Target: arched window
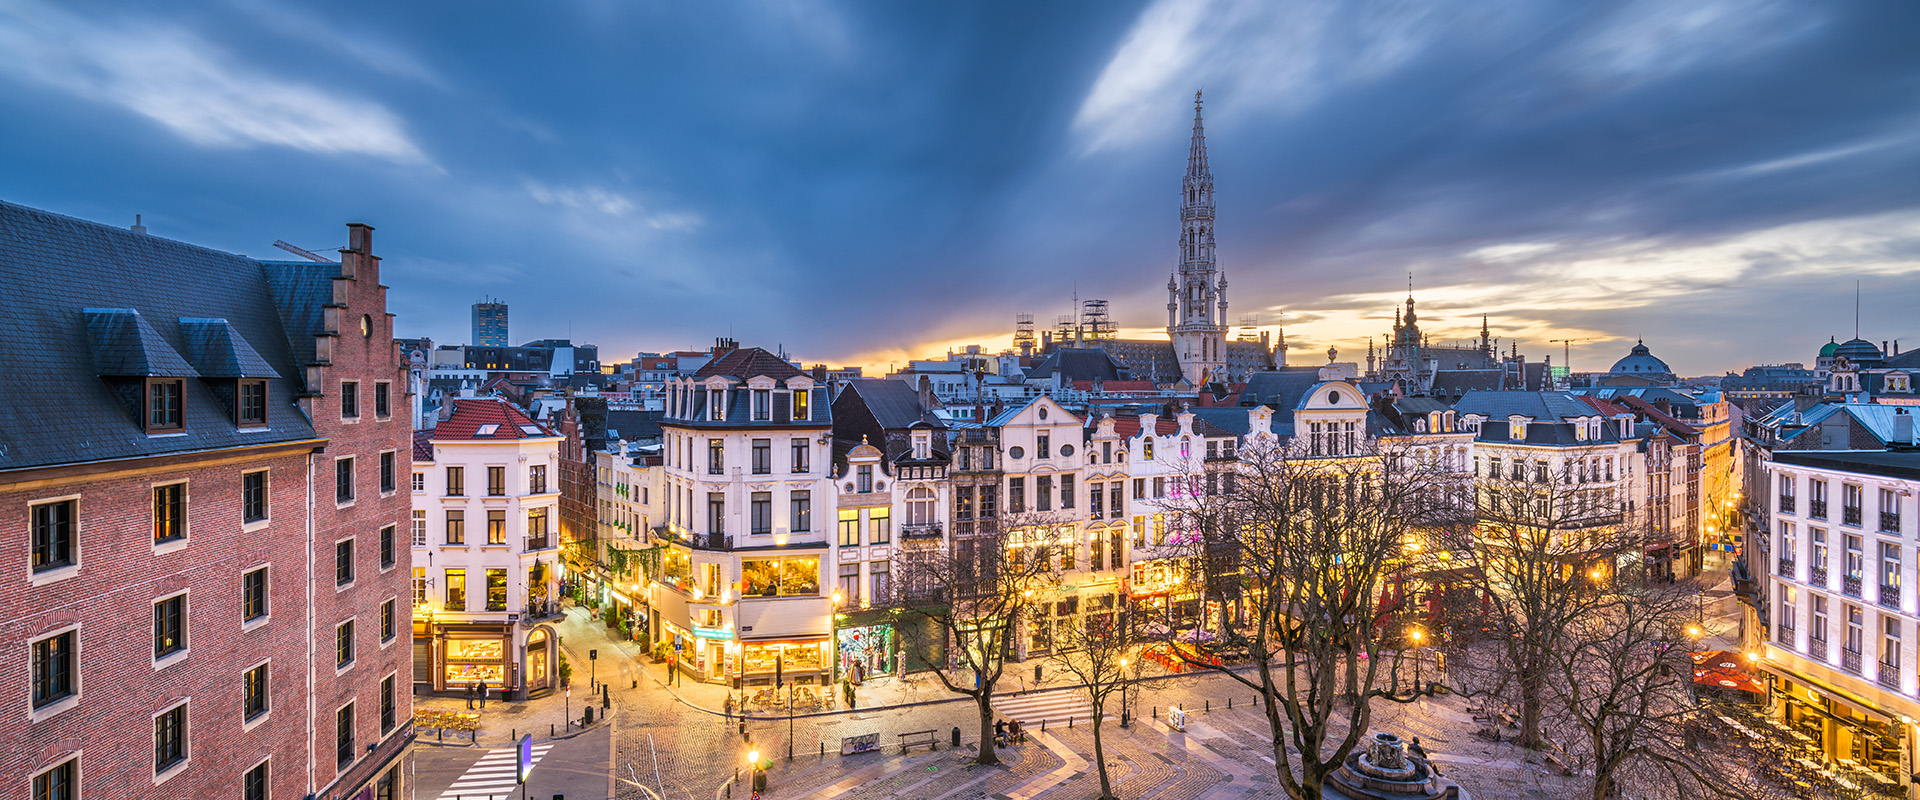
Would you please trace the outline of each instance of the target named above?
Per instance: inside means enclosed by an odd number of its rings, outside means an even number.
[[[910,526],[924,526],[933,524],[935,520],[935,495],[930,489],[923,487],[916,487],[909,492],[906,503],[907,517],[906,524]]]

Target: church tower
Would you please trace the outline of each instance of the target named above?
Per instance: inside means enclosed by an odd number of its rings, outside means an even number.
[[[1213,181],[1208,163],[1201,113],[1201,94],[1196,92],[1194,121],[1187,172],[1183,180],[1179,268],[1169,281],[1169,335],[1184,378],[1194,386],[1203,385],[1225,370],[1227,283],[1215,261]]]

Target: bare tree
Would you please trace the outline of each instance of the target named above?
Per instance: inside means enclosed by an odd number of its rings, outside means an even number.
[[[1272,730],[1273,759],[1279,782],[1294,800],[1319,800],[1326,777],[1339,768],[1367,733],[1374,699],[1406,702],[1434,691],[1431,684],[1399,698],[1381,683],[1389,662],[1397,663],[1400,631],[1388,629],[1392,595],[1381,590],[1420,524],[1437,476],[1430,467],[1373,447],[1324,457],[1272,444],[1242,449],[1240,470],[1232,489],[1193,499],[1176,510],[1182,533],[1174,538],[1208,586],[1239,584],[1249,627],[1243,647],[1256,669],[1237,672],[1219,656],[1239,655],[1235,636],[1193,637],[1202,657],[1181,656],[1194,665],[1219,671],[1257,693]],[[1300,754],[1297,775],[1289,741]]]
[[[950,547],[904,550],[897,554],[895,599],[904,623],[897,628],[919,651],[945,649],[948,668],[931,670],[947,690],[974,699],[978,711],[981,741],[977,763],[998,764],[994,745],[992,696],[1011,655],[1014,625],[1046,599],[1057,578],[1055,559],[1060,535],[1073,536],[1073,523],[1037,518],[1003,518],[998,526],[982,525],[977,534],[956,538]]]
[[[1104,752],[1102,726],[1106,718],[1106,704],[1116,691],[1124,691],[1125,685],[1138,674],[1139,660],[1133,644],[1110,615],[1089,615],[1082,623],[1065,625],[1055,631],[1056,653],[1048,658],[1073,679],[1077,687],[1090,700],[1095,755],[1101,787],[1100,800],[1118,800],[1112,788]]]

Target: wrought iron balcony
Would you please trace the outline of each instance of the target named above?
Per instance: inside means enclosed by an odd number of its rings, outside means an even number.
[[[1894,609],[1898,609],[1900,605],[1900,592],[1899,587],[1895,586],[1879,585],[1878,601],[1881,606]]]
[[[1856,575],[1847,575],[1843,577],[1843,584],[1842,589],[1844,594],[1848,596],[1857,598],[1861,597],[1862,587],[1862,580],[1860,576]]]
[[[1901,530],[1901,521],[1899,512],[1892,512],[1882,511],[1879,515],[1879,529],[1886,532],[1897,533]]]
[[[1796,497],[1789,495],[1783,495],[1778,498],[1779,511],[1783,513],[1794,513],[1796,506]]]
[[[1808,582],[1812,585],[1819,588],[1826,588],[1828,584],[1828,572],[1827,568],[1819,566],[1810,566],[1809,573]]]
[[[1820,500],[1814,500],[1809,502],[1809,509],[1808,516],[1817,519],[1827,519],[1827,502]]]
[[[1827,639],[1819,637],[1810,636],[1807,651],[1812,658],[1824,663],[1830,660],[1830,652]]]
[[[901,529],[902,538],[907,539],[940,538],[943,533],[943,525],[936,523],[914,525],[903,525]]]
[[[1793,578],[1796,574],[1795,570],[1796,562],[1792,559],[1782,557],[1778,562],[1778,575],[1782,577]]]
[[[1793,649],[1797,649],[1797,631],[1789,627],[1781,626],[1776,628],[1774,638],[1775,642],[1786,648]]]
[[[1883,662],[1878,664],[1878,681],[1880,685],[1897,690],[1900,688],[1900,680],[1899,669],[1897,665],[1890,665]]]
[[[695,549],[713,551],[729,551],[733,549],[733,537],[716,532],[708,533],[693,533],[688,536],[675,537],[674,541],[688,544]]]
[[[1843,506],[1843,510],[1842,523],[1851,526],[1857,526],[1861,525],[1862,519],[1862,509],[1857,506]]]
[[[557,546],[557,541],[549,536],[542,536],[538,537],[524,537],[524,551],[530,551],[544,550]]]
[[[1849,672],[1857,675],[1861,674],[1862,666],[1862,655],[1859,651],[1848,649],[1843,649],[1842,654],[1842,665],[1845,670]]]

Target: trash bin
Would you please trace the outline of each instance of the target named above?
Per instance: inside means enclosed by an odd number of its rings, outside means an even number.
[[[767,773],[762,770],[755,770],[753,775],[752,784],[753,791],[759,792],[767,790]]]
[[[961,744],[961,730],[957,725],[951,728],[951,743],[953,747],[958,748]]]
[[[589,704],[585,709],[583,720],[583,725],[592,725],[594,718],[594,708]]]

